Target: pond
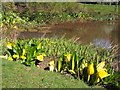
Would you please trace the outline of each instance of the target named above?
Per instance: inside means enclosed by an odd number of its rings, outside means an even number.
[[[44,30],[32,31],[25,31],[20,33],[18,37],[19,38],[25,38],[23,39],[32,38],[49,37],[49,38],[62,37],[69,39],[76,38],[77,41],[84,44],[92,43],[98,46],[108,48],[108,49],[111,48],[112,45],[116,45],[120,46],[120,32],[119,28],[120,26],[118,22],[120,21],[112,22],[105,22],[89,21],[84,22],[78,21],[74,22],[68,22],[52,25],[47,26],[49,27],[39,27]],[[118,54],[120,54],[120,48],[118,51]]]

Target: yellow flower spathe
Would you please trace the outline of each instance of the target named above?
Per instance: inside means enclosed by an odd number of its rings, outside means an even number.
[[[22,54],[21,59],[25,60],[27,58],[23,55]]]
[[[70,62],[72,55],[73,54],[65,54],[65,55],[67,58],[68,62]]]
[[[71,74],[75,74],[77,73],[73,70],[68,70]]]
[[[103,61],[97,65],[97,71],[99,71],[103,70],[103,68],[105,65],[105,61]]]
[[[26,52],[26,50],[24,48],[22,54],[24,56]]]
[[[100,79],[102,79],[109,76],[111,74],[108,74],[106,70],[102,70],[97,73]]]
[[[88,66],[86,62],[84,60],[81,65],[82,69],[83,69]]]
[[[40,61],[43,61],[43,55],[39,55],[38,57],[37,55],[37,59]]]
[[[12,49],[12,43],[10,42],[7,43],[7,48],[10,49]]]
[[[93,62],[89,64],[88,67],[87,71],[88,75],[88,82],[90,78],[90,75],[94,74],[94,69]]]
[[[16,59],[17,58],[18,60],[19,56],[20,55],[14,54],[13,57],[14,58]]]
[[[88,65],[88,71],[87,69],[88,75],[90,75],[94,74],[94,70],[93,61],[92,63]]]
[[[37,47],[37,49],[41,49],[42,47],[41,43],[39,43]]]
[[[103,61],[97,65],[97,82],[101,81],[99,80],[109,76],[111,74],[108,74],[106,69],[104,68],[105,64],[105,62]]]
[[[13,61],[13,58],[12,57],[8,57],[9,62],[10,61]]]
[[[11,48],[15,47],[15,44],[11,42],[8,42],[6,46],[7,46],[8,49],[13,49]]]
[[[41,55],[37,56],[37,58],[39,61],[43,61],[44,56],[46,56],[45,52],[44,54],[43,52]]]

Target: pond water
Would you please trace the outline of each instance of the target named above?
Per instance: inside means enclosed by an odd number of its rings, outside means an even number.
[[[52,25],[51,25],[48,27],[41,27],[41,29],[45,29],[46,30],[32,31],[33,32],[29,31],[25,31],[20,33],[18,37],[19,38],[25,38],[23,39],[30,38],[34,38],[47,37],[52,38],[50,37],[54,38],[57,37],[61,37],[65,36],[63,37],[69,39],[75,38],[80,42],[84,44],[92,43],[98,46],[104,47],[110,49],[112,45],[116,45],[120,46],[120,29],[119,31],[120,23],[119,25],[118,21],[114,22],[105,22],[89,21],[85,22],[77,21],[75,22],[69,22],[63,23]],[[119,55],[120,53],[120,48],[118,51]]]

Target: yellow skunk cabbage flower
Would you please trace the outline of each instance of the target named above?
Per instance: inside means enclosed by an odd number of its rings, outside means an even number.
[[[54,64],[55,66],[54,60],[53,60],[49,62],[49,67],[50,71],[54,71],[54,66],[55,68]]]
[[[44,54],[43,52],[41,55],[37,56],[37,58],[39,61],[43,61],[44,56],[46,56],[45,52]]]
[[[99,63],[97,66],[97,82],[101,81],[99,80],[109,76],[111,74],[108,74],[106,69],[104,68],[105,64],[104,60],[103,62]]]
[[[26,50],[24,48],[22,54],[24,56],[26,52]]]
[[[88,71],[87,69],[88,75],[90,75],[94,74],[94,68],[93,63],[92,63],[88,65]]]
[[[73,54],[65,54],[65,55],[67,58],[68,62],[70,62],[72,55]]]
[[[72,74],[76,74],[74,70],[67,70]]]
[[[26,59],[25,52],[26,54],[26,50],[24,49],[23,48],[22,55],[20,58],[24,60]]]
[[[21,59],[25,60],[27,58],[23,55],[22,54]]]
[[[19,56],[20,55],[14,54],[13,57],[14,58],[16,59],[17,58],[18,60]]]
[[[10,49],[12,49],[12,43],[10,42],[7,43],[7,48]]]
[[[94,69],[93,62],[89,64],[88,67],[87,71],[88,75],[88,82],[90,78],[90,75],[94,74]]]
[[[37,59],[40,61],[43,61],[43,55],[39,55],[38,57],[37,55]]]
[[[103,68],[105,65],[105,61],[103,61],[97,65],[97,71],[99,71],[103,70]]]
[[[100,71],[97,73],[99,78],[102,79],[109,76],[111,74],[108,74],[106,70],[101,70],[103,71]]]
[[[13,61],[13,58],[12,57],[8,57],[9,62],[10,61]]]
[[[42,47],[41,43],[39,43],[37,47],[37,49],[41,49]]]
[[[87,63],[82,62],[84,63],[81,64],[83,70],[86,66],[87,68]]]
[[[7,48],[9,49],[13,49],[11,48],[15,47],[15,44],[11,42],[8,42],[7,44]]]

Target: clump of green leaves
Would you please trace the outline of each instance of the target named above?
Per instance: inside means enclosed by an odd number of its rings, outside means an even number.
[[[101,62],[97,62],[97,60],[90,60],[90,61],[83,59],[85,58],[80,58],[79,55],[75,54],[77,53],[75,51],[72,55],[71,53],[72,56],[67,56],[67,58],[62,57],[64,58],[60,61],[62,62],[58,61],[58,71],[63,72],[67,72],[74,76],[74,77],[79,79],[82,80],[90,85],[94,85],[102,83],[101,84],[103,83],[105,78],[111,75],[112,74],[108,74],[111,72],[108,71],[108,67],[107,65],[105,69],[105,61],[102,61],[98,60]],[[70,55],[70,54],[66,54],[69,55]],[[61,60],[61,57],[60,58]]]
[[[44,56],[46,56],[44,53],[44,52],[41,46],[41,42],[34,40],[28,40],[25,42],[22,40],[18,40],[16,43],[10,42],[7,43],[8,53],[9,55],[8,60],[18,61],[26,65],[31,66],[31,65],[34,66],[36,62],[41,61],[43,61]]]
[[[57,59],[56,60],[52,60],[49,64],[50,71],[54,71],[62,73],[68,73],[74,76],[75,78],[80,79],[89,84],[89,85],[102,84],[109,83],[113,80],[110,81],[106,78],[112,77],[110,78],[114,77],[114,70],[112,66],[109,63],[113,62],[115,60],[114,51],[113,49],[108,50],[104,48],[95,47],[94,45],[84,45],[76,43],[71,40],[59,39],[52,38],[50,39],[46,38],[40,38],[42,39],[37,39],[19,40],[15,41],[17,42],[9,41],[6,43],[7,49],[7,55],[8,55],[7,59],[13,61],[17,61],[24,64],[28,66],[34,66],[38,63],[43,62],[45,61],[44,57],[57,57]],[[55,66],[55,62],[57,63]]]
[[[2,17],[2,23],[8,26],[12,26],[22,22],[23,21],[16,13],[12,12],[3,12],[1,13]]]

